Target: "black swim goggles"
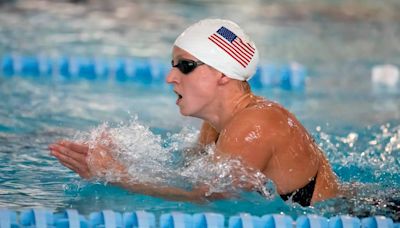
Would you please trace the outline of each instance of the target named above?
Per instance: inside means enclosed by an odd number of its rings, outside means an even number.
[[[203,62],[199,61],[190,60],[180,59],[182,60],[178,60],[178,63],[174,65],[174,61],[172,59],[171,63],[172,67],[176,67],[177,68],[184,74],[188,74],[193,71],[196,67],[204,64]]]

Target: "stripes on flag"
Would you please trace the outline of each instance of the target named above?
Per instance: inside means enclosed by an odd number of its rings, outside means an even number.
[[[218,29],[215,33],[207,38],[219,47],[245,68],[247,67],[255,53],[255,50],[249,43],[245,42],[231,31],[223,26]]]

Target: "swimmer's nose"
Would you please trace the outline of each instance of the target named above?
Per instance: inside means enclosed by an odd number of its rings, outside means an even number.
[[[179,76],[177,72],[175,71],[178,69],[172,68],[168,74],[166,78],[166,83],[170,84],[174,83],[178,83],[179,81]]]

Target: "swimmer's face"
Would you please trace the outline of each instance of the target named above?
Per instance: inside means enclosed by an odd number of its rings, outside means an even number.
[[[172,67],[166,79],[166,82],[174,85],[174,91],[178,97],[176,103],[179,107],[182,115],[203,118],[207,116],[212,111],[213,103],[215,100],[215,92],[217,88],[217,79],[216,75],[220,72],[204,64],[200,64],[188,73],[184,73],[177,67]],[[200,61],[182,49],[174,46],[172,56],[173,65],[177,64],[183,60]]]

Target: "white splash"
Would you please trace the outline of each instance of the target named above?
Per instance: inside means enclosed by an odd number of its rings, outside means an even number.
[[[112,140],[112,157],[124,165],[128,171],[129,177],[136,183],[143,183],[164,186],[172,186],[190,189],[200,185],[207,186],[208,194],[219,192],[237,192],[243,189],[248,189],[250,185],[252,190],[256,190],[262,193],[265,197],[272,197],[272,190],[266,188],[267,178],[260,172],[242,164],[240,160],[226,156],[222,156],[216,152],[215,144],[207,147],[201,152],[194,153],[186,148],[195,146],[198,130],[187,128],[182,129],[181,133],[173,134],[167,134],[167,138],[162,139],[160,135],[155,135],[149,128],[144,126],[135,118],[126,125],[122,124],[116,128],[112,128],[106,123],[88,133],[79,135],[78,137],[79,141],[86,141],[92,146],[99,143],[105,143],[103,135],[105,134]],[[114,182],[120,179],[119,174],[111,167],[107,172],[99,175],[99,179],[106,182]],[[257,128],[251,139],[257,138],[259,134]]]

